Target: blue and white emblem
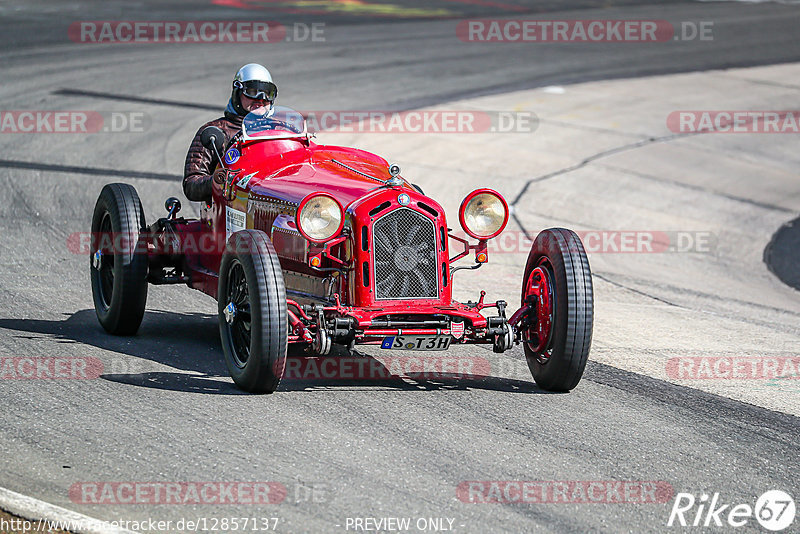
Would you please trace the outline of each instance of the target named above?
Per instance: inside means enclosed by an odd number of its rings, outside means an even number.
[[[403,206],[409,205],[410,201],[410,196],[405,193],[401,193],[397,198],[399,204]]]
[[[240,158],[241,155],[237,148],[230,148],[226,153],[224,157],[225,163],[229,165],[236,163]]]

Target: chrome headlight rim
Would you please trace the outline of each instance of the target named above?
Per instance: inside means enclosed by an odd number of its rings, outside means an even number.
[[[509,208],[505,199],[497,192],[491,189],[485,188],[481,188],[473,191],[464,198],[459,209],[459,220],[463,230],[472,237],[479,240],[486,240],[491,239],[499,235],[505,228],[508,222],[510,214]],[[473,199],[482,194],[493,196],[500,202],[504,210],[504,215],[503,222],[497,230],[489,234],[480,234],[470,229],[466,222],[465,217],[466,211]]]
[[[295,223],[298,230],[304,238],[311,242],[321,244],[331,240],[341,234],[344,226],[345,218],[344,209],[339,201],[331,194],[323,192],[315,192],[305,196],[298,206],[295,218]],[[335,231],[328,236],[323,238],[313,237],[303,228],[301,222],[303,211],[307,205],[315,199],[321,197],[325,197],[333,201],[338,208],[339,212],[339,224]]]

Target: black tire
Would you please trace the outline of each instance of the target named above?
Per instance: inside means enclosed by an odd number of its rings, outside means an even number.
[[[536,384],[544,390],[562,392],[570,391],[578,384],[583,374],[590,350],[593,327],[593,289],[590,266],[583,246],[578,236],[570,230],[559,228],[545,229],[536,237],[528,257],[522,289],[522,301],[526,299],[526,283],[536,267],[546,269],[551,282],[547,286],[552,288],[552,319],[549,340],[542,342],[542,350],[535,351],[531,343],[524,343],[526,358]]]
[[[129,184],[115,183],[104,186],[96,203],[91,224],[90,276],[95,309],[99,322],[107,332],[116,335],[134,335],[141,325],[146,305],[147,289],[148,257],[145,250],[139,249],[139,236],[146,223],[143,209],[137,191]],[[100,257],[95,257],[98,250],[102,253]]]
[[[228,241],[221,261],[218,291],[218,304],[220,333],[226,365],[234,382],[240,389],[252,393],[272,393],[278,386],[284,373],[288,336],[288,319],[285,287],[281,267],[272,243],[264,232],[256,230],[244,230],[233,234]],[[226,309],[230,303],[234,303],[235,313],[229,320],[226,316]]]

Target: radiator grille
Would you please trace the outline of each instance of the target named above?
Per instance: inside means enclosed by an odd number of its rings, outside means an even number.
[[[407,208],[399,208],[383,216],[374,223],[373,232],[376,299],[409,299],[438,298],[438,284],[435,230],[434,223],[426,216]]]

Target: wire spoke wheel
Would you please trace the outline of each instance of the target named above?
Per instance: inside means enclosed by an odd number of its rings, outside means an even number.
[[[93,267],[99,271],[100,283],[100,298],[103,304],[106,308],[110,307],[113,295],[114,269],[114,263],[113,246],[111,247],[106,247],[105,250],[99,247],[95,253],[100,252],[99,259]],[[103,216],[99,230],[101,236],[108,236],[112,235],[112,228],[110,215],[107,211]]]
[[[552,354],[552,333],[555,303],[554,296],[552,267],[546,257],[542,258],[537,267],[533,269],[527,280],[523,302],[531,306],[531,310],[525,320],[525,327],[523,331],[523,338],[526,345],[531,352],[535,354],[540,363],[546,364]]]
[[[249,312],[249,295],[243,267],[238,260],[234,260],[231,264],[228,283],[229,294],[231,299],[229,305],[234,312],[229,320],[225,320],[233,342],[233,357],[237,367],[244,368],[250,356],[251,332],[251,318]]]
[[[228,241],[221,263],[217,298],[218,302],[220,333],[226,364],[235,384],[240,388],[251,393],[271,393],[277,388],[284,372],[289,332],[285,288],[280,264],[271,242],[265,233],[257,230],[244,230],[233,234]]]

